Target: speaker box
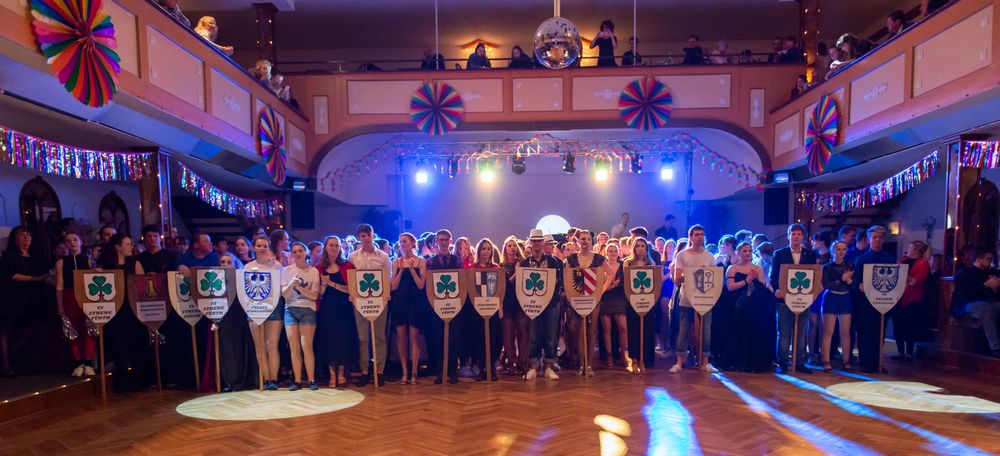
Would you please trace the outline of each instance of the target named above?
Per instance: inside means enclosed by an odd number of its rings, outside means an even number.
[[[315,229],[315,194],[311,191],[306,191],[302,192],[290,192],[290,211],[291,219],[290,221],[291,229]]]
[[[785,225],[789,223],[789,186],[781,186],[783,187],[765,188],[764,193],[764,199],[763,222],[766,225]]]

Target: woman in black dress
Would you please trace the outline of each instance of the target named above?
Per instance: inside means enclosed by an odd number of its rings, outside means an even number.
[[[507,286],[502,306],[503,310],[502,321],[504,353],[504,370],[507,374],[522,375],[524,368],[527,364],[529,347],[528,342],[528,320],[517,299],[514,286],[516,265],[524,259],[524,255],[515,237],[509,236],[504,242],[501,257],[501,266],[504,270]]]
[[[590,47],[592,49],[596,47],[599,49],[599,53],[597,67],[613,67],[617,66],[615,59],[615,50],[618,44],[617,38],[614,34],[614,23],[610,20],[604,20],[600,26],[600,31],[591,42]]]
[[[49,263],[40,255],[31,253],[32,234],[25,226],[17,226],[10,233],[7,247],[0,262],[0,270],[2,274],[0,281],[3,285],[3,293],[4,299],[0,299],[0,377],[13,377],[14,373],[11,368],[8,345],[9,339],[31,323],[35,315],[40,314],[39,310],[31,308],[37,305],[38,299],[43,293],[43,284],[49,277]]]
[[[736,248],[737,256],[736,261],[728,268],[726,284],[730,293],[733,313],[729,333],[733,339],[729,346],[733,348],[731,358],[726,360],[729,364],[724,366],[747,372],[765,372],[773,369],[775,330],[774,316],[775,312],[775,299],[764,283],[766,279],[760,266],[752,263],[752,248],[750,243],[744,241]]]
[[[427,268],[426,261],[415,253],[416,239],[411,233],[402,233],[399,238],[400,248],[404,254],[393,261],[392,270],[397,272],[391,277],[392,291],[389,309],[389,318],[396,330],[397,347],[402,369],[402,376],[400,384],[418,384],[420,305],[425,296],[424,289]]]
[[[122,392],[127,390],[136,391],[149,387],[153,381],[152,372],[152,350],[149,343],[148,331],[139,321],[130,308],[126,294],[125,302],[114,317],[105,327],[106,334],[113,340],[109,345],[114,350],[111,354],[115,364],[113,374],[115,392]],[[126,284],[130,275],[135,274],[140,275],[145,273],[142,266],[132,254],[133,246],[131,238],[124,234],[116,234],[102,247],[97,266],[103,270],[124,270]]]
[[[321,273],[321,300],[317,317],[317,333],[314,341],[318,367],[328,367],[330,377],[329,387],[337,387],[346,384],[345,366],[353,365],[358,351],[357,347],[358,339],[353,307],[349,300],[349,293],[347,283],[347,271],[354,268],[343,253],[341,239],[336,236],[327,236],[324,241],[324,247],[319,266]]]
[[[618,331],[618,343],[621,351],[621,355],[631,373],[633,369],[632,362],[628,355],[628,332],[625,312],[629,305],[624,292],[624,274],[623,261],[620,257],[620,247],[618,242],[609,242],[605,249],[609,271],[605,284],[605,290],[600,303],[600,313],[603,329],[603,339],[606,352],[606,364],[609,369],[613,367],[612,318]]]

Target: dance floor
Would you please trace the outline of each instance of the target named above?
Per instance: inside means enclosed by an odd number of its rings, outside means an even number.
[[[598,371],[596,377],[586,379],[564,372],[562,380],[525,383],[511,376],[491,385],[463,380],[459,385],[433,385],[429,381],[413,387],[390,383],[377,391],[370,385],[357,394],[351,389],[289,392],[281,391],[272,398],[251,392],[207,396],[177,391],[135,393],[77,402],[0,425],[0,454],[138,454],[157,455],[202,454],[224,455],[353,454],[446,455],[597,454],[848,454],[855,456],[874,454],[1000,454],[1000,388],[996,378],[941,370],[938,366],[887,365],[892,375],[865,376],[843,372],[788,375],[729,373],[706,374],[691,369],[674,376],[659,367],[643,377],[619,371]]]

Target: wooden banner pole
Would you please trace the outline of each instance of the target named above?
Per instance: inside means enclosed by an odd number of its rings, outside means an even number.
[[[490,317],[484,317],[485,341],[485,366],[482,366],[486,373],[487,383],[492,382],[492,373],[493,367],[491,358],[490,323]]]
[[[195,326],[191,325],[191,334],[192,348],[194,369],[195,385],[194,387],[195,391],[199,391],[200,379],[200,375],[199,362],[197,347],[197,340]]]
[[[158,391],[162,392],[161,365],[160,360],[159,341],[159,337],[155,331],[150,333],[153,337],[154,351],[154,355],[156,378],[156,382]]]
[[[215,364],[215,380],[217,393],[221,393],[221,382],[220,359],[219,334],[220,328],[217,323],[214,333],[214,342]]]
[[[442,377],[442,383],[446,381],[447,378],[449,361],[448,359],[449,353],[449,327],[450,321],[445,319],[444,324],[443,349],[442,368],[441,379]]]
[[[371,350],[373,363],[372,368],[375,389],[378,390],[378,383],[379,375],[377,370],[378,368],[378,363],[376,347],[375,338],[376,333],[375,328],[374,321],[370,321],[371,338]],[[363,362],[367,362],[366,360]]]
[[[255,348],[258,365],[258,379],[259,391],[264,391],[264,377],[263,372],[264,366],[262,354],[262,347],[255,344]],[[258,324],[255,331],[259,331],[259,335],[257,339],[260,343],[259,345],[264,345],[264,333],[262,324]]]
[[[695,313],[696,317],[696,329],[698,337],[698,361],[699,367],[704,365],[703,338],[704,333],[702,328],[703,322],[703,316],[696,311]]]
[[[880,332],[878,354],[878,373],[882,374],[883,362],[884,336],[885,330],[885,314],[880,314]],[[895,319],[894,321],[894,327],[895,325]]]
[[[644,316],[640,315],[640,335],[638,351],[640,353],[638,366],[635,368],[636,373],[644,373],[645,369],[644,364],[644,347],[643,343],[644,337]]]
[[[99,342],[100,360],[100,380],[101,394],[102,400],[106,399],[106,380],[105,357],[105,353],[103,331],[103,324],[98,327]]]
[[[583,368],[583,373],[586,378],[590,365],[589,352],[587,344],[587,333],[588,329],[587,321],[587,317],[583,315],[582,320],[582,327],[581,329],[582,343],[580,352],[581,356],[581,361]]]
[[[797,371],[797,342],[798,326],[797,322],[798,320],[799,314],[793,313],[793,326],[792,353],[791,372],[794,373]],[[786,360],[781,360],[779,361],[783,362]]]

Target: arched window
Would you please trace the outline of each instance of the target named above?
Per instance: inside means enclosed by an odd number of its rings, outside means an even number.
[[[99,218],[100,226],[108,225],[114,227],[117,233],[131,236],[129,229],[129,218],[127,209],[123,200],[113,191],[105,195],[102,199],[99,206]]]
[[[1000,227],[1000,194],[996,185],[985,179],[981,179],[978,183],[969,189],[963,197],[962,222],[960,226],[966,234],[965,244],[975,249],[993,249],[996,244]]]
[[[61,206],[57,195],[53,188],[39,176],[26,182],[20,191],[19,202],[21,224],[27,227],[32,235],[32,249],[45,257],[50,257],[54,246],[60,242],[61,232]]]

